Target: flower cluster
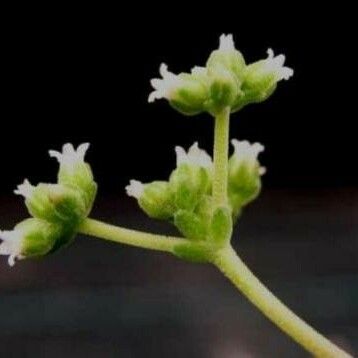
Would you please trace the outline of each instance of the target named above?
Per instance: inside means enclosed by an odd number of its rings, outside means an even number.
[[[60,165],[57,184],[40,183],[34,187],[27,179],[13,192],[24,197],[26,206],[32,218],[27,219],[16,225],[12,231],[0,231],[0,237],[3,241],[0,245],[0,255],[9,255],[9,264],[14,265],[16,259],[43,256],[58,249],[67,244],[73,239],[76,233],[76,228],[91,210],[97,189],[90,166],[84,160],[89,144],[81,144],[76,151],[71,144],[64,144],[62,152],[49,151],[50,156],[56,158]]]
[[[247,65],[242,55],[235,47],[232,35],[222,35],[220,38],[219,48],[211,53],[204,67],[195,66],[190,73],[181,73],[177,75],[169,71],[166,64],[161,64],[159,73],[163,77],[151,80],[151,84],[154,89],[149,96],[148,101],[152,102],[157,99],[166,98],[175,109],[186,115],[193,115],[206,111],[214,115],[226,107],[230,107],[232,113],[249,104],[264,101],[273,93],[279,81],[289,79],[293,74],[293,69],[284,66],[285,55],[274,56],[272,49],[268,49],[268,58]]]
[[[246,141],[233,140],[234,152],[229,160],[228,185],[229,208],[216,208],[213,203],[212,192],[212,179],[213,163],[211,157],[195,143],[186,151],[181,147],[176,147],[176,168],[170,176],[168,181],[156,181],[144,184],[136,180],[131,180],[126,189],[128,195],[136,198],[140,207],[152,218],[167,220],[173,223],[184,236],[195,241],[215,241],[218,224],[221,231],[225,227],[232,226],[232,221],[236,220],[243,207],[256,198],[260,191],[261,185],[261,176],[264,172],[257,159],[259,153],[263,150],[263,146],[258,143],[251,144]],[[217,223],[226,222],[222,225]]]

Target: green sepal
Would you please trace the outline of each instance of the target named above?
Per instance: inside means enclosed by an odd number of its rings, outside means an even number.
[[[173,99],[169,101],[170,106],[177,111],[182,114],[186,116],[193,116],[198,114],[202,112],[203,111],[202,108],[194,108],[188,104],[184,102],[177,100]]]
[[[175,211],[173,194],[172,193],[168,182],[162,181],[155,181],[151,183],[144,184],[144,188],[143,193],[138,200],[138,204],[142,209],[149,217],[158,219],[162,219],[166,220],[172,218]]]
[[[232,210],[232,218],[234,223],[238,220],[242,213],[243,209],[242,201],[240,197],[240,196],[233,194],[235,193],[229,192],[228,195],[229,200],[229,204]]]
[[[224,51],[219,49],[212,52],[207,61],[206,67],[211,68],[223,67],[232,72],[239,78],[241,77],[246,65],[243,55],[237,50]]]
[[[222,247],[226,245],[231,239],[233,229],[232,214],[230,209],[226,207],[220,207],[215,210],[211,221],[210,228],[210,238],[212,243],[217,246]]]
[[[205,224],[199,216],[192,212],[185,210],[179,210],[174,217],[174,224],[185,237],[192,240],[205,240],[207,236],[207,232]]]
[[[79,191],[70,187],[58,184],[47,184],[41,183],[34,188],[31,195],[26,198],[25,202],[30,214],[34,217],[56,223],[65,223],[68,225],[74,225],[87,215],[87,207],[82,195]]]
[[[257,103],[261,102],[265,100],[272,95],[275,90],[277,86],[277,80],[276,75],[272,72],[262,71],[262,67],[265,66],[266,60],[260,60],[246,67],[244,78],[242,85],[242,89],[244,93],[243,102],[245,105],[251,103]]]
[[[80,191],[83,198],[88,209],[88,214],[92,207],[97,191],[97,185],[93,177],[92,171],[90,165],[85,162],[78,162],[70,170],[64,165],[60,165],[58,176],[58,183],[67,186],[69,186]]]
[[[209,97],[208,81],[207,76],[203,74],[191,73],[182,73],[177,76],[183,81],[182,86],[176,89],[169,101],[170,105],[175,109],[181,113],[189,116],[197,114],[201,112],[205,111],[206,105],[205,105]]]
[[[175,205],[178,209],[193,210],[204,194],[207,193],[210,187],[210,179],[208,171],[204,168],[197,166],[184,163],[174,170],[170,177],[169,183],[174,196]]]
[[[73,242],[76,237],[77,233],[77,225],[76,227],[72,227],[68,226],[70,227],[62,227],[61,233],[60,234],[54,244],[54,245],[48,254],[52,254],[62,249],[67,247]]]
[[[235,166],[233,162],[231,161],[229,163],[229,179],[228,188],[229,196],[232,196],[239,206],[243,206],[254,200],[259,194],[261,190],[261,177],[259,171],[259,164],[257,164],[255,168],[250,168],[243,162],[239,167]]]
[[[241,97],[240,83],[235,76],[231,71],[222,67],[217,67],[210,71],[211,78],[209,110],[212,114],[218,113],[226,107],[230,107],[236,102],[238,97]]]
[[[49,253],[58,239],[61,234],[61,226],[57,224],[50,223],[40,219],[34,218],[30,218],[21,222],[15,226],[15,230],[20,230],[24,233],[24,237],[22,246],[22,250],[21,254],[26,257],[34,257],[43,256]]]
[[[195,209],[195,212],[205,223],[209,223],[212,217],[214,208],[214,201],[212,196],[207,194],[201,198],[201,199]]]

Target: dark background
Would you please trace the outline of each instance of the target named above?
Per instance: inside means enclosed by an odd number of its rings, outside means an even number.
[[[194,65],[203,65],[212,49],[217,47],[220,33],[233,33],[236,44],[249,62],[266,57],[267,47],[287,56],[287,65],[295,69],[294,78],[281,82],[273,96],[263,104],[248,107],[232,117],[231,137],[261,142],[267,147],[261,161],[267,167],[262,198],[249,208],[234,239],[235,246],[253,270],[291,306],[321,330],[354,351],[358,335],[357,221],[358,205],[357,143],[355,126],[356,72],[355,42],[348,7],[314,8],[294,5],[267,9],[256,6],[250,9],[229,3],[198,9],[168,4],[158,9],[134,3],[126,10],[98,8],[18,9],[8,12],[2,38],[2,108],[0,224],[8,229],[26,215],[20,199],[9,194],[26,176],[32,183],[54,180],[58,164],[47,156],[47,149],[59,149],[64,142],[78,144],[85,141],[92,143],[88,156],[99,185],[99,198],[95,208],[96,216],[109,221],[160,232],[174,233],[167,225],[149,221],[124,194],[124,187],[131,178],[147,181],[166,178],[175,164],[174,145],[187,147],[196,141],[209,152],[212,144],[212,121],[209,116],[185,117],[174,111],[163,101],[148,105],[149,79],[158,76],[159,63],[166,62],[173,72],[187,71]],[[80,237],[73,247],[58,255],[34,262],[21,262],[10,270],[1,259],[0,275],[1,353],[13,356],[136,357],[147,356],[167,357],[304,357],[305,353],[263,318],[211,268],[183,263],[161,254],[146,252]]]

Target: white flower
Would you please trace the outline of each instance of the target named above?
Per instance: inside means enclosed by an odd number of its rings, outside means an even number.
[[[163,79],[156,78],[149,81],[154,89],[150,94],[148,98],[148,102],[153,102],[157,99],[165,98],[167,99],[171,99],[176,90],[181,86],[183,81],[176,75],[168,71],[168,67],[165,63],[161,63],[159,71]]]
[[[251,144],[250,142],[246,141],[240,141],[232,138],[231,142],[234,148],[234,154],[233,154],[236,159],[238,164],[245,163],[253,168],[257,165],[258,161],[258,155],[264,150],[264,146],[259,143],[255,143]],[[265,174],[266,170],[264,167],[259,167],[259,174],[261,175]]]
[[[277,81],[279,81],[283,79],[287,80],[292,76],[294,72],[293,69],[284,66],[285,58],[286,57],[282,54],[275,57],[273,51],[270,47],[267,51],[268,57],[264,62],[264,67],[263,65],[262,71],[275,74]]]
[[[177,166],[178,166],[183,163],[185,163],[197,165],[204,168],[210,169],[212,166],[212,160],[211,158],[206,151],[199,148],[197,142],[195,142],[189,149],[187,153],[183,148],[179,146],[175,147],[176,154],[177,160]]]
[[[134,198],[138,199],[142,196],[144,189],[144,184],[139,181],[135,180],[130,180],[130,184],[125,188],[128,196],[134,197]]]
[[[224,51],[230,51],[235,50],[235,45],[233,39],[233,35],[231,34],[227,34],[229,35],[222,34],[220,37],[219,42],[220,40],[219,46],[219,50]]]
[[[76,150],[73,145],[69,143],[63,145],[62,153],[54,150],[50,150],[49,153],[50,157],[55,157],[61,165],[67,168],[65,169],[72,170],[78,164],[84,162],[84,158],[87,151],[89,147],[89,143],[80,144]]]
[[[8,262],[11,267],[15,264],[15,259],[22,259],[23,257],[21,254],[22,250],[23,240],[24,238],[22,230],[18,229],[15,229],[11,231],[0,231],[0,239],[4,241],[0,245],[0,255],[9,255]]]
[[[27,180],[29,179],[25,179],[23,183],[18,185],[16,190],[14,190],[14,193],[18,195],[22,195],[25,199],[30,198],[35,188],[35,186],[31,185],[31,183]]]
[[[203,76],[207,75],[208,72],[206,67],[198,66],[194,66],[191,71],[191,74],[194,75]]]

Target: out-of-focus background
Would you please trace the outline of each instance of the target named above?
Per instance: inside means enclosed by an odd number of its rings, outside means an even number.
[[[2,169],[0,180],[0,225],[8,230],[27,215],[21,198],[11,195],[11,190],[26,177],[33,183],[54,180],[58,165],[45,154],[48,149],[59,149],[64,142],[92,142],[88,157],[100,186],[93,216],[106,221],[158,233],[176,233],[169,225],[147,219],[131,199],[125,198],[124,187],[131,178],[147,181],[166,178],[175,164],[174,145],[189,146],[195,141],[209,151],[212,143],[212,121],[206,114],[189,119],[175,112],[163,101],[148,106],[149,79],[157,76],[159,64],[165,61],[173,72],[187,71],[194,65],[204,64],[211,50],[217,47],[220,33],[233,33],[238,47],[249,62],[265,57],[268,46],[287,55],[287,64],[295,69],[295,76],[289,81],[280,84],[274,96],[264,103],[246,108],[232,118],[231,137],[262,142],[267,148],[260,160],[268,168],[261,197],[246,210],[235,231],[234,246],[253,271],[287,304],[319,330],[354,354],[358,352],[358,179],[356,162],[355,95],[350,86],[356,79],[352,45],[353,24],[349,19],[349,9],[325,8],[324,15],[302,6],[289,9],[246,9],[226,3],[221,10],[196,12],[192,7],[183,9],[146,9],[141,5],[124,13],[114,9],[95,8],[46,10],[46,16],[42,16],[43,8],[9,10],[3,33],[3,86],[2,111],[3,130],[0,146]],[[307,357],[306,353],[266,320],[212,267],[187,263],[161,253],[148,252],[80,236],[70,248],[41,260],[20,262],[10,269],[3,257],[0,262],[0,357],[188,357],[207,358],[256,357]]]

